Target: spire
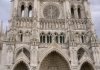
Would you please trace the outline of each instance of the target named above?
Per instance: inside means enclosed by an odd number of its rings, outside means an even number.
[[[0,28],[0,34],[2,34],[2,27],[3,21],[1,21]]]

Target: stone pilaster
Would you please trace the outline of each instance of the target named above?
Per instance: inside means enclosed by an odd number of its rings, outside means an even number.
[[[77,7],[75,7],[74,9],[74,13],[76,20],[78,18],[78,14]]]
[[[66,5],[66,13],[67,11],[66,17],[69,18],[71,17],[71,13],[70,8],[71,10],[69,0],[67,0],[65,1]]]
[[[24,17],[28,17],[28,12],[29,14],[28,10],[28,7],[26,5],[25,8]]]

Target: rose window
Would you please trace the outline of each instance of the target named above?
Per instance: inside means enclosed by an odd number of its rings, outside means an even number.
[[[50,5],[49,5],[46,7],[45,8],[43,12],[45,18],[51,19],[55,19],[59,17],[59,10],[56,6]]]

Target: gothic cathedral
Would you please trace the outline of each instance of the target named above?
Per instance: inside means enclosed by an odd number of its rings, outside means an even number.
[[[94,29],[94,26],[92,22],[90,8],[90,3],[86,0],[11,0],[11,10],[9,22],[9,25],[6,31],[6,33],[3,33],[2,28],[2,24],[0,27],[0,70],[100,70],[100,49],[99,42],[98,38]]]

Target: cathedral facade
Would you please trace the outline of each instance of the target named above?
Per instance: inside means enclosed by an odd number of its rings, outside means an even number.
[[[6,33],[3,33],[2,26],[1,24],[0,29],[0,70],[100,70],[100,50],[99,41],[94,29],[94,26],[92,22],[90,8],[90,3],[86,0],[11,0],[11,10],[9,22],[9,25],[6,31]]]

